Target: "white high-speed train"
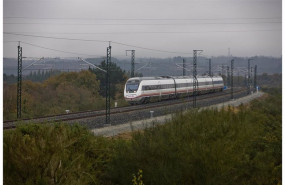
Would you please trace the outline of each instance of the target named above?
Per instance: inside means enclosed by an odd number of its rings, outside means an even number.
[[[159,101],[165,99],[171,99],[176,98],[193,95],[193,77],[188,76],[182,77],[160,76],[162,77],[137,77],[131,78],[126,82],[124,92],[124,96],[125,100],[131,104],[136,104],[147,103],[151,101]],[[197,78],[198,83],[197,90],[198,94],[202,94],[211,92],[222,91],[224,87],[224,83],[221,76],[208,77],[210,76],[201,76]]]

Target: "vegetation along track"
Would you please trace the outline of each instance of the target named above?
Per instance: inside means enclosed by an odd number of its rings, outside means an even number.
[[[193,96],[185,98],[164,101],[146,104],[131,106],[120,107],[111,109],[111,124],[113,125],[125,123],[125,122],[138,120],[148,118],[150,117],[150,111],[154,111],[153,116],[159,116],[176,112],[182,110],[188,109],[192,107]],[[96,128],[104,126],[105,120],[105,110],[95,110],[93,111],[88,111],[65,114],[50,116],[42,117],[31,119],[24,119],[20,121],[5,121],[3,125],[3,129],[8,129],[15,128],[16,122],[23,123],[35,123],[42,122],[40,123],[57,122],[66,122],[73,123],[77,122],[81,124],[85,125],[90,128]],[[225,90],[225,91],[197,96],[197,106],[200,107],[207,106],[223,102],[229,100],[231,94],[230,90]],[[242,88],[236,88],[234,91],[234,98],[238,98],[246,95],[246,90]]]

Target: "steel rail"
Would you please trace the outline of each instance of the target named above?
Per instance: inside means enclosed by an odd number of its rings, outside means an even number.
[[[61,114],[50,116],[39,117],[31,119],[23,119],[18,121],[16,120],[8,121],[4,121],[3,124],[3,129],[11,129],[16,127],[16,123],[21,122],[25,123],[34,122],[48,123],[51,122],[61,122],[78,120],[82,119],[100,117],[105,116],[105,109],[101,110],[97,110],[85,111],[77,112],[66,114]],[[193,99],[188,97],[184,98],[178,99],[176,99],[168,101],[164,101],[146,104],[142,104],[133,106],[126,106],[114,108],[111,109],[111,115],[126,113],[133,112],[141,110],[157,108],[182,104],[188,103],[192,103]],[[197,97],[199,101],[204,100],[212,99],[224,96],[230,95],[231,92],[226,91],[222,91],[224,92],[216,93],[204,94]],[[236,94],[241,93],[246,91],[246,89],[239,89],[234,92]]]

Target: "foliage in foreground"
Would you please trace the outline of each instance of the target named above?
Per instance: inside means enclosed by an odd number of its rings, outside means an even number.
[[[264,99],[254,101],[250,106],[241,106],[237,111],[230,108],[221,111],[213,110],[193,111],[183,115],[177,115],[172,121],[165,125],[147,129],[143,132],[134,133],[132,140],[124,140],[96,137],[80,126],[55,125],[20,125],[16,130],[4,132],[4,184],[133,184],[193,184],[197,185],[226,184],[281,184],[281,173],[282,167],[281,144],[282,140],[281,131],[281,93],[277,91],[268,91],[275,94]]]
[[[99,178],[101,181],[109,160],[111,152],[110,147],[112,143],[100,137],[95,137],[87,130],[77,125],[69,126],[61,124],[49,125],[41,125],[34,124],[20,126],[14,131],[4,131],[4,184],[23,184],[27,185],[40,184],[44,185],[57,184],[64,184],[68,185],[77,184],[99,184]]]
[[[231,109],[219,111],[215,110],[194,111],[190,112],[185,115],[178,115],[169,123],[161,126],[148,129],[143,132],[135,133],[132,140],[117,147],[111,167],[110,176],[115,184],[128,184],[131,179],[130,174],[135,173],[140,168],[143,172],[143,182],[146,184],[193,184],[197,185],[222,184],[281,184],[281,171],[282,167],[281,144],[282,140],[281,131],[281,95],[280,93],[273,97],[268,97],[266,101],[257,100],[249,107],[240,106],[238,111]]]

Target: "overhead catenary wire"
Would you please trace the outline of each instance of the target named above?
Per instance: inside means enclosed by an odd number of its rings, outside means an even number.
[[[156,26],[160,26],[167,25],[165,26],[172,25],[185,25],[183,26],[190,25],[233,25],[252,24],[281,24],[282,22],[283,21],[280,21],[276,22],[248,22],[238,23],[234,23],[228,22],[230,23],[217,23],[219,22],[211,23],[170,23],[127,23],[129,24],[125,23],[102,23],[38,23],[40,22],[34,23],[30,23],[18,22],[10,23],[6,22],[2,24],[9,25],[60,25],[64,26],[69,25],[74,26],[72,25],[89,26],[95,26],[99,25],[104,26],[125,25],[132,26],[149,25]]]
[[[9,32],[4,32],[4,34],[13,35],[29,37],[35,37],[39,38],[54,39],[65,40],[78,41],[82,41],[93,42],[91,41],[98,42],[110,43],[126,46],[128,46],[141,49],[154,51],[159,52],[169,53],[184,54],[191,54],[193,53],[179,52],[169,51],[156,49],[143,47],[134,45],[127,44],[119,42],[109,41],[98,40],[90,39],[83,39],[60,37],[43,36],[37,35],[24,34]]]
[[[32,37],[43,38],[50,39],[65,40],[78,41],[93,42],[100,42],[107,43],[110,41],[102,40],[86,39],[69,38],[63,37],[58,37],[44,36],[36,35],[24,34],[9,32],[3,32],[3,34],[14,35],[19,36]]]
[[[171,18],[74,18],[76,17],[72,18],[48,17],[29,17],[11,16],[2,17],[5,19],[26,19],[45,20],[98,20],[109,21],[107,20],[114,21],[118,21],[116,20],[125,21],[169,21],[174,21],[189,20],[193,21],[218,20],[267,20],[278,19],[282,19],[282,17],[237,17],[229,18],[231,17],[223,18],[175,18],[169,19]]]
[[[36,47],[49,50],[60,52],[65,53],[77,55],[88,56],[95,56],[104,57],[100,55],[95,55],[87,54],[72,52],[66,51],[55,49],[49,48],[42,46],[41,46],[34,44],[29,43],[21,41],[21,43],[22,43]]]
[[[23,35],[23,36],[27,35],[28,36],[32,36],[29,34],[62,34],[66,35],[68,34],[73,35],[71,34],[78,35],[91,35],[102,34],[102,35],[106,34],[106,35],[110,34],[114,35],[115,34],[194,34],[217,33],[221,33],[248,32],[263,32],[278,31],[282,31],[282,29],[266,29],[262,30],[228,30],[222,31],[224,30],[212,31],[189,31],[191,32],[183,31],[178,31],[180,32],[174,31],[167,31],[163,32],[161,31],[153,32],[147,31],[143,31],[137,32],[139,31],[125,32],[84,32],[60,32],[8,32],[11,34]],[[42,36],[37,36],[40,37]]]
[[[192,53],[181,52],[177,52],[162,50],[155,49],[143,47],[132,45],[123,43],[117,42],[112,41],[113,44],[116,44],[126,46],[137,48],[141,49],[154,51],[161,52],[169,53],[182,54],[186,54],[191,55]]]
[[[3,2],[8,3],[51,3],[66,2],[70,3],[72,1],[68,0],[60,0],[62,1],[54,0],[3,0]],[[253,3],[278,3],[281,1],[277,0],[252,0],[249,2]],[[223,2],[221,3],[227,2],[231,2],[228,0],[220,0],[216,1],[210,0],[203,0],[203,3],[210,3]],[[150,2],[172,2],[172,0],[158,0],[152,1],[154,0],[146,0],[142,1],[145,3]],[[90,1],[92,2],[101,1],[99,0],[80,0],[86,2]],[[234,0],[237,2],[248,2],[247,0]],[[188,2],[190,1],[184,0],[180,0],[176,2]],[[125,2],[129,1],[134,2],[131,0],[124,0]],[[116,0],[113,0],[113,2],[116,2]],[[199,1],[195,0],[197,1],[195,2],[201,2]],[[194,2],[196,1],[191,1]]]

